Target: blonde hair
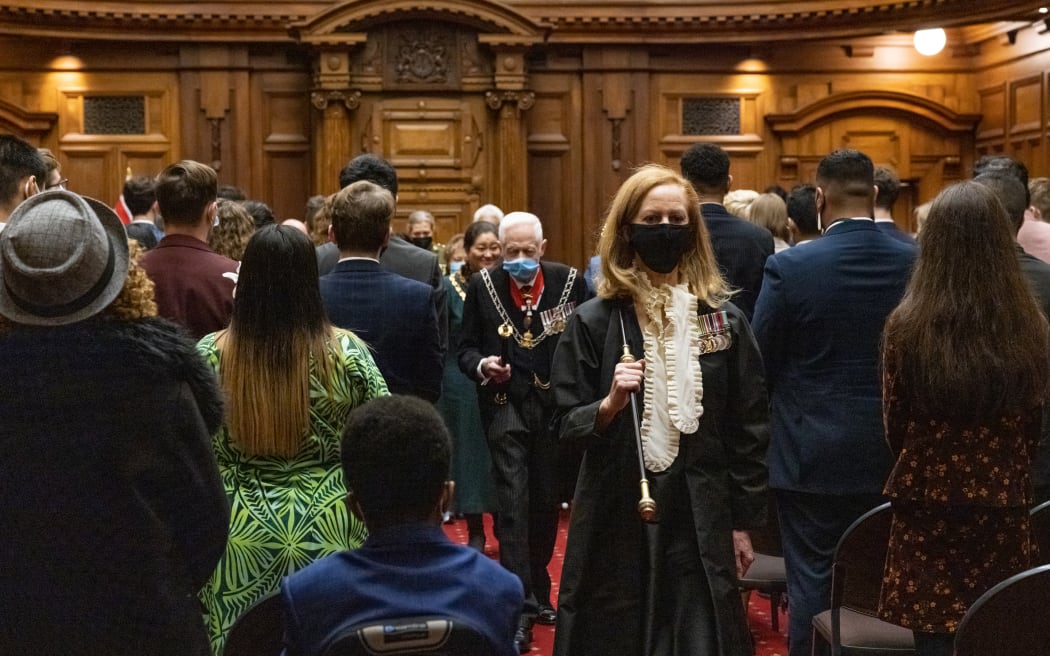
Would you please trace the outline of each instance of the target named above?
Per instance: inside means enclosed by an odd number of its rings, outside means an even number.
[[[315,246],[320,246],[329,242],[329,228],[331,225],[331,203],[334,195],[330,195],[325,197],[321,205],[317,209],[313,215],[312,229],[310,237]]]
[[[135,239],[128,239],[129,253],[128,274],[123,287],[119,294],[104,311],[104,315],[119,319],[130,320],[158,316],[158,311],[154,296],[154,284],[139,263],[140,258],[146,251]]]
[[[598,296],[605,298],[639,298],[648,283],[642,279],[643,274],[635,262],[636,254],[629,242],[629,225],[639,212],[646,197],[654,188],[664,185],[674,185],[682,188],[686,198],[686,208],[694,243],[683,253],[678,265],[679,281],[687,283],[691,293],[712,308],[720,307],[730,297],[730,291],[717,265],[706,225],[702,217],[699,200],[692,186],[683,178],[670,169],[661,165],[650,164],[637,169],[634,174],[623,183],[610,204],[599,241],[598,250],[602,263],[602,274],[598,284]]]
[[[724,196],[723,205],[729,213],[742,218],[747,218],[751,204],[758,198],[760,194],[753,190],[742,189],[729,192]]]
[[[239,338],[228,329],[217,336],[216,343],[221,352],[221,382],[227,402],[227,428],[231,440],[247,454],[292,457],[299,451],[311,425],[310,368],[312,361],[317,379],[330,396],[333,392],[333,381],[345,378],[341,344],[337,336],[342,332],[328,327],[327,334],[295,335],[278,346],[284,353],[278,356],[243,338]]]
[[[248,242],[255,231],[254,221],[249,213],[239,202],[221,199],[217,203],[217,214],[218,224],[212,230],[208,239],[208,245],[215,252],[234,260],[241,260]]]
[[[769,230],[773,236],[787,241],[789,237],[788,224],[788,215],[786,203],[778,195],[771,193],[765,193],[758,196],[749,206],[747,219],[751,222]]]

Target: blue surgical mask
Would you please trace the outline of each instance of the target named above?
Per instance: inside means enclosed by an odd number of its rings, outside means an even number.
[[[520,283],[525,284],[529,283],[535,276],[539,268],[539,262],[531,258],[522,257],[512,260],[504,260],[502,267],[513,278]]]
[[[462,261],[453,261],[449,263],[449,267],[450,273],[458,273],[462,269],[464,262]]]

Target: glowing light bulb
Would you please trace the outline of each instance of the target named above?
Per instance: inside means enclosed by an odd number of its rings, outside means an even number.
[[[930,56],[935,55],[942,51],[946,44],[946,32],[941,28],[928,29],[916,31],[914,35],[914,46],[919,53],[926,56]]]

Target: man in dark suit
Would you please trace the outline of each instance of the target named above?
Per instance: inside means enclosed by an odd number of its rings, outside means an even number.
[[[1010,219],[1015,238],[1025,220],[1025,213],[1030,203],[1028,188],[1021,181],[1027,179],[1027,169],[1022,169],[1023,165],[1010,158],[1002,157],[1014,163],[998,162],[998,166],[987,167],[973,179],[992,190],[1002,203]],[[1050,499],[1050,407],[1045,407],[1040,438],[1031,466],[1031,476],[1036,504]],[[1050,317],[1050,265],[1025,251],[1021,245],[1017,243],[1016,250],[1021,269],[1045,315]]]
[[[441,281],[442,275],[437,256],[408,242],[394,233],[390,238],[379,259],[382,269],[428,284],[433,288],[434,304],[438,319],[441,346],[443,350],[448,348],[447,331],[447,312],[446,293]],[[354,158],[339,172],[340,189],[360,180],[367,180],[384,188],[392,194],[396,205],[398,194],[398,181],[396,169],[384,159],[375,155],[365,154]],[[340,258],[338,246],[330,242],[317,247],[317,254],[319,275],[323,276],[332,271]]]
[[[874,216],[876,227],[888,235],[900,241],[911,244],[915,244],[915,239],[899,227],[893,218],[892,213],[893,207],[899,197],[900,189],[900,180],[894,171],[888,167],[880,166],[875,169],[874,179],[877,190],[875,195]]]
[[[547,568],[556,538],[558,505],[558,446],[549,424],[555,407],[549,389],[551,358],[566,321],[587,293],[582,273],[562,264],[542,260],[546,244],[538,217],[524,212],[513,212],[502,218],[499,228],[504,260],[501,269],[483,270],[472,279],[466,294],[458,359],[460,369],[478,383],[479,405],[493,464],[499,512],[498,525],[501,564],[521,579],[526,599],[517,637],[519,649],[528,650],[533,621],[554,625],[555,615],[550,602],[551,583]]]
[[[699,196],[703,217],[709,232],[716,259],[730,286],[740,291],[731,299],[745,314],[750,322],[754,314],[755,302],[762,284],[762,273],[766,258],[774,253],[773,239],[769,230],[728,213],[722,202],[732,183],[732,177],[729,173],[730,162],[728,154],[716,144],[694,144],[681,156],[681,173],[692,185]]]
[[[774,491],[780,520],[791,609],[789,631],[790,656],[810,655],[812,617],[829,606],[833,552],[840,535],[857,517],[883,501],[882,489],[894,461],[884,439],[881,406],[880,343],[885,320],[902,298],[916,255],[916,247],[883,234],[873,223],[874,178],[872,161],[856,150],[838,150],[823,158],[817,169],[815,201],[825,232],[821,238],[779,253],[768,259],[752,326],[764,360],[770,397],[771,439],[769,451],[770,488]]]
[[[382,269],[377,258],[390,237],[389,223],[394,211],[394,198],[388,191],[368,181],[358,181],[338,192],[331,202],[330,236],[339,248],[341,258],[333,271],[320,279],[320,292],[330,319],[334,325],[351,330],[368,344],[391,393],[414,395],[432,402],[440,397],[444,351],[441,347],[432,290],[428,285]]]

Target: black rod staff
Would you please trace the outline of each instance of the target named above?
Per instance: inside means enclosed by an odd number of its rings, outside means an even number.
[[[510,345],[510,339],[513,334],[513,326],[508,322],[500,325],[497,331],[501,339],[501,352],[499,364],[503,367],[509,363]]]
[[[643,521],[652,523],[655,519],[657,507],[654,499],[650,496],[649,483],[644,462],[643,451],[643,446],[640,433],[639,416],[636,392],[631,392],[630,397],[633,425],[635,435],[640,476],[640,499],[638,503],[638,512]],[[624,363],[632,363],[636,361],[630,350],[625,328],[622,309],[619,313],[620,326],[623,339],[623,353],[618,361]]]

